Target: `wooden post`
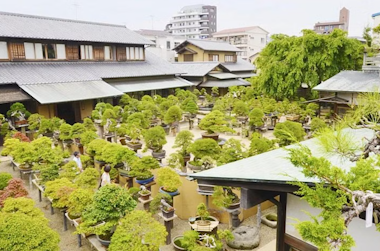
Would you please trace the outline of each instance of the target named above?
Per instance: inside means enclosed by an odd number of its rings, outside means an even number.
[[[162,213],[157,214],[164,220],[165,227],[168,234],[166,238],[166,243],[168,246],[171,242],[171,229],[172,229],[174,225],[173,220],[178,217],[177,216],[175,213],[173,217],[169,218],[164,217]]]
[[[150,207],[150,202],[154,199],[151,197],[150,196],[148,200],[144,200],[141,198],[137,199],[140,200],[138,201],[142,203],[145,211],[149,211]]]

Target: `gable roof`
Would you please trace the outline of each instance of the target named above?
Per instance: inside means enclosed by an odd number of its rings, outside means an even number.
[[[244,27],[234,28],[222,30],[212,34],[213,36],[216,35],[232,34],[235,33],[243,33],[257,28],[262,30],[267,33],[270,33],[259,26],[247,26],[249,27]]]
[[[154,43],[138,34],[121,25],[107,24],[81,21],[55,18],[29,15],[3,12],[0,12],[0,37],[15,38],[46,39],[50,40],[69,41],[92,42],[117,43],[124,44],[150,45]]]
[[[188,39],[182,43],[175,48],[173,49],[177,51],[177,52],[187,45],[188,44],[192,44],[206,51],[220,51],[237,52],[241,51],[241,50],[234,46],[222,41],[201,40],[199,39]]]
[[[380,89],[380,77],[378,73],[370,73],[359,71],[342,71],[329,79],[325,81],[313,88],[313,90],[318,91],[341,92],[372,92]]]
[[[180,69],[182,72],[186,72],[183,74],[180,75],[182,76],[187,76],[202,77],[206,75],[215,68],[219,66],[221,64],[218,62],[183,62],[179,63],[173,63],[175,67]]]
[[[172,36],[172,34],[168,33],[170,32],[159,30],[155,30],[143,29],[139,29],[141,30],[136,30],[135,32],[143,36],[154,36],[163,37]]]
[[[229,71],[231,72],[246,71],[251,71],[249,72],[256,70],[256,69],[255,65],[251,64],[250,62],[239,57],[237,57],[237,62],[235,63],[231,62],[227,63],[222,63],[221,65]]]

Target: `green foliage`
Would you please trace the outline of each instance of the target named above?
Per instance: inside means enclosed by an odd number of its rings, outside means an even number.
[[[33,114],[31,114],[28,120],[29,125],[29,129],[32,130],[36,130],[38,131],[40,127],[41,120],[44,119],[44,116],[37,113]]]
[[[3,190],[7,185],[9,180],[12,179],[12,175],[9,173],[5,172],[1,172],[0,175],[0,190]]]
[[[60,178],[66,178],[71,181],[73,181],[79,173],[80,171],[75,161],[69,161],[68,163],[63,166],[62,167],[60,172],[59,175]]]
[[[120,223],[111,239],[111,243],[109,247],[110,251],[130,250],[133,251],[145,251],[158,250],[161,246],[165,245],[165,242],[167,234],[165,227],[153,218],[151,214],[147,212],[140,210],[136,210],[126,215],[123,219],[121,219]]]
[[[103,139],[93,139],[88,145],[86,149],[86,152],[92,156],[100,156],[102,154],[102,150],[105,145],[109,144],[109,142]]]
[[[39,134],[54,133],[54,132],[59,130],[60,127],[64,122],[65,121],[56,117],[54,117],[49,119],[43,118],[42,118],[40,123],[38,132]]]
[[[190,144],[192,144],[193,139],[194,137],[193,133],[187,130],[182,130],[184,131],[180,131],[176,136],[173,148],[180,148],[179,152],[183,155],[183,156],[187,154],[187,150]]]
[[[303,140],[306,134],[302,126],[302,124],[296,122],[290,121],[286,121],[282,123],[277,123],[274,130],[274,135],[279,141],[280,146],[286,146]]]
[[[363,28],[363,32],[362,36],[366,41],[366,46],[371,47],[372,45],[373,38],[372,37],[370,33],[371,32],[371,28],[368,26],[367,26]]]
[[[99,184],[99,179],[100,175],[98,171],[94,168],[87,168],[82,172],[75,178],[74,183],[79,187],[84,189],[88,189],[93,190],[97,188]]]
[[[44,163],[46,164],[35,164],[33,167],[34,170],[39,170],[40,172],[40,177],[39,175],[40,180],[40,184],[44,185],[46,182],[55,180],[55,179],[59,177],[59,166],[56,164]]]
[[[217,159],[219,154],[220,154],[221,150],[218,144],[215,140],[211,139],[200,139],[198,140],[197,140],[188,147],[187,151],[192,153],[193,154],[195,159],[197,160],[203,158],[203,157],[208,156],[214,159]]]
[[[161,200],[164,199],[168,204],[172,205],[173,201],[172,197],[169,194],[165,193],[158,193],[153,199],[151,202],[149,206],[151,214],[152,213],[156,213],[160,208],[161,204]]]
[[[380,33],[380,25],[376,26],[378,27],[373,28],[373,32],[378,33]]]
[[[85,145],[83,146],[88,146],[89,143],[98,138],[98,136],[96,132],[91,130],[87,130],[81,134],[79,138],[81,139],[81,144]]]
[[[96,128],[93,122],[90,118],[84,118],[83,120],[83,124],[87,131],[88,130],[96,132]]]
[[[206,115],[201,121],[199,125],[199,129],[206,130],[208,134],[212,134],[216,132],[233,132],[235,131],[225,125],[227,125],[228,124],[223,113],[217,110],[215,110]]]
[[[85,124],[80,123],[76,123],[72,126],[71,130],[72,130],[71,132],[72,138],[81,138],[81,136],[86,130],[85,126],[83,125]]]
[[[163,167],[165,168],[160,168],[157,173],[157,183],[161,186],[162,186],[165,191],[169,192],[173,192],[177,190],[182,184],[182,182],[178,173],[169,167]]]
[[[167,143],[165,130],[160,126],[156,126],[147,130],[143,133],[144,137],[145,145],[144,151],[147,151],[148,148],[154,150],[152,151],[158,152],[162,151],[163,146]]]
[[[93,200],[94,192],[93,190],[81,188],[78,188],[72,192],[69,196],[67,205],[68,209],[67,210],[71,217],[72,216],[76,217],[80,217],[82,213],[88,205],[92,204]]]
[[[181,246],[183,248],[186,250],[188,250],[193,251],[198,245],[197,243],[199,239],[199,234],[197,231],[191,230],[189,230],[184,233],[183,239],[180,240]]]
[[[137,203],[140,196],[139,195],[140,188],[136,187],[132,187],[128,189],[128,192],[131,197],[132,197]]]
[[[36,208],[34,208],[34,201],[30,199],[22,198],[16,199],[8,199],[5,203],[4,208],[0,213],[0,237],[0,249],[10,251],[28,250],[35,251],[59,251],[59,235],[54,231],[48,227],[48,220],[43,216],[43,212]]]
[[[28,118],[31,114],[29,111],[27,111],[25,107],[22,103],[16,102],[11,105],[10,110],[7,111],[7,116],[10,117],[15,117],[21,120]]]
[[[223,145],[220,156],[218,160],[219,165],[221,165],[233,162],[247,157],[247,153],[245,152],[245,148],[244,144],[242,144],[240,140],[235,139],[231,138],[232,139],[227,140],[225,144]]]
[[[145,129],[149,128],[150,124],[150,123],[149,119],[145,117],[143,113],[139,112],[136,112],[129,116],[127,120],[127,124],[134,127],[138,127],[144,129]],[[132,135],[128,135],[131,136],[132,138]]]
[[[260,127],[264,125],[264,120],[263,122],[264,116],[265,116],[263,111],[262,110],[258,108],[254,108],[249,114],[249,121],[250,125],[254,126],[255,128]]]
[[[2,136],[6,136],[9,132],[9,123],[7,122],[4,122],[0,123],[0,135]]]
[[[45,187],[44,195],[49,198],[53,200],[53,207],[55,202],[60,199],[61,195],[62,195],[60,191],[63,188],[76,188],[76,187],[71,181],[66,178],[60,178],[58,179],[54,179],[56,180],[46,182]]]
[[[314,118],[313,118],[310,125],[311,127],[311,131],[313,132],[317,132],[321,130],[326,128],[327,126],[327,124],[321,119],[316,117]]]
[[[210,216],[210,214],[205,204],[204,203],[200,203],[197,207],[197,215],[201,217],[201,220],[206,220],[206,218]]]
[[[59,128],[60,135],[59,133],[59,139],[64,140],[69,140],[73,138],[72,135],[72,126],[66,123],[63,123]]]
[[[235,112],[236,116],[247,116],[249,112],[249,110],[248,105],[243,101],[240,100],[236,101],[234,105],[233,112],[234,114]]]
[[[264,137],[258,133],[253,133],[252,136],[250,144],[249,155],[251,156],[263,153],[268,151],[274,148],[274,142]]]
[[[119,164],[123,163],[127,161],[135,155],[135,153],[131,150],[122,146],[122,145],[114,143],[107,143],[102,149],[101,155],[100,157],[96,159],[100,159],[111,165],[113,167]]]
[[[164,122],[167,124],[172,124],[172,123],[180,121],[182,118],[182,113],[181,109],[178,106],[174,105],[176,106],[171,106],[167,111],[164,117]]]
[[[308,30],[303,30],[303,36],[298,37],[294,36],[291,37],[281,34],[271,36],[271,42],[260,52],[260,56],[255,63],[260,73],[257,79],[259,88],[269,95],[276,98],[293,97],[297,96],[297,92],[302,83],[306,83],[312,88],[343,70],[360,70],[362,63],[362,56],[363,46],[358,40],[347,38],[347,33],[336,28],[330,35],[319,35],[312,31]]]
[[[215,186],[214,188],[214,192],[212,196],[212,202],[216,207],[221,208],[225,208],[234,203],[238,203],[240,200],[237,195],[233,192],[231,187],[225,187]]]
[[[197,113],[199,109],[197,104],[194,99],[190,98],[186,98],[181,105],[181,108],[182,110],[191,114],[195,114]]]
[[[157,160],[150,156],[145,156],[132,163],[131,168],[130,175],[137,178],[137,179],[142,180],[147,179],[153,176],[152,172],[150,170],[156,169],[160,167],[160,166]]]

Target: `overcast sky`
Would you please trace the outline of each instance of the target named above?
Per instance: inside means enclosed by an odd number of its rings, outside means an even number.
[[[201,3],[205,4],[216,5],[218,9],[218,30],[247,26],[259,25],[272,34],[281,33],[292,35],[299,35],[302,29],[312,29],[315,23],[319,21],[337,21],[339,17],[339,10],[343,7],[350,9],[350,17],[349,36],[361,36],[363,27],[372,24],[371,15],[380,11],[380,0],[209,0],[204,2],[197,0],[74,0],[0,0],[0,11],[21,13],[100,22],[123,24],[132,29],[163,29],[173,14],[179,11],[183,6]]]

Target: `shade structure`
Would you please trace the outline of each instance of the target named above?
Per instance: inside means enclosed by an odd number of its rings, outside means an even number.
[[[239,76],[234,75],[236,74],[228,73],[211,73],[207,75],[209,75],[209,76],[219,79],[235,79]]]
[[[229,79],[227,80],[210,80],[206,82],[199,85],[201,87],[212,87],[227,88],[233,86],[247,86],[251,85],[250,82],[247,81],[242,79]]]
[[[186,80],[178,77],[173,77],[169,78],[165,78],[147,79],[140,79],[124,81],[116,82],[110,82],[111,85],[118,90],[124,93],[128,93],[142,91],[157,90],[174,88],[185,87],[190,87],[195,85],[191,82]]]
[[[43,104],[57,103],[75,101],[93,99],[118,96],[121,96],[123,93],[113,87],[105,82],[101,80],[95,80],[93,81],[67,82],[61,83],[35,84],[20,85],[20,89],[21,88],[40,103]]]
[[[4,86],[0,86],[0,104],[10,103],[23,101],[30,100],[31,98],[29,95],[24,92],[16,85],[17,86],[11,85],[6,85]]]

